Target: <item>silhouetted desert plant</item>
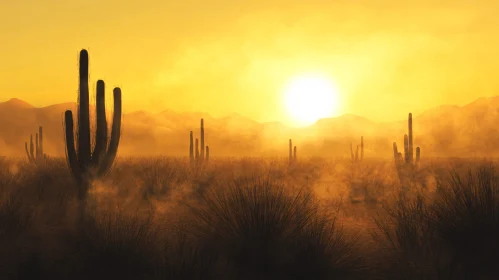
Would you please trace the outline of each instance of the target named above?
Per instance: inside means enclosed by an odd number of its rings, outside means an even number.
[[[453,279],[449,277],[450,273],[450,263],[443,260],[442,251],[435,236],[435,232],[429,223],[430,211],[428,207],[428,203],[423,196],[419,195],[413,199],[407,198],[402,195],[391,205],[385,203],[383,208],[386,211],[383,216],[377,216],[375,220],[378,230],[372,232],[374,239],[380,247],[381,266],[385,267],[385,277],[388,279]]]
[[[434,203],[431,208],[432,215],[430,220],[432,228],[437,235],[439,242],[452,259],[456,272],[462,275],[467,279],[475,278],[486,279],[495,279],[499,272],[497,264],[499,260],[499,178],[495,172],[495,168],[490,164],[481,164],[474,170],[469,170],[467,176],[462,176],[454,170],[449,181],[439,181],[438,190]]]
[[[78,124],[76,136],[78,143],[75,149],[75,143],[73,119],[72,111],[68,110],[65,113],[65,138],[67,157],[67,161],[73,176],[79,185],[79,198],[83,200],[86,196],[91,183],[94,179],[99,178],[109,172],[117,153],[121,132],[121,118],[122,108],[121,89],[117,87],[113,89],[114,104],[112,130],[110,138],[108,142],[108,129],[106,117],[105,102],[105,88],[104,81],[98,79],[96,90],[96,127],[95,146],[92,152],[91,142],[89,96],[89,71],[88,66],[89,62],[89,58],[87,50],[80,51],[79,72]]]
[[[393,142],[393,149],[395,165],[399,177],[401,182],[406,183],[404,182],[411,181],[406,178],[416,171],[419,165],[420,157],[420,147],[416,147],[416,156],[414,159],[413,136],[413,128],[412,113],[409,113],[408,120],[408,136],[406,133],[404,136],[404,152],[403,157],[401,152],[398,152],[396,142]]]
[[[355,154],[354,156],[353,148],[352,144],[350,144],[351,158],[353,162],[357,162],[363,160],[364,154],[364,147],[363,136],[361,136],[360,153],[360,159],[359,156],[359,146],[357,145]]]
[[[200,127],[200,143],[198,138],[195,139],[195,146],[194,144],[193,131],[190,131],[189,157],[192,168],[197,168],[205,162],[209,161],[210,152],[210,148],[206,145],[205,147],[205,139],[204,120],[205,119],[201,118]]]
[[[27,157],[29,162],[35,164],[39,164],[43,162],[47,157],[48,156],[44,153],[43,146],[43,127],[39,125],[39,132],[35,134],[35,141],[36,145],[33,144],[33,137],[31,134],[30,139],[29,151],[27,142],[25,142],[25,149]]]
[[[498,179],[491,165],[481,165],[474,171],[469,170],[466,179],[455,170],[451,172],[451,176],[437,181],[437,192],[430,196],[424,196],[420,194],[415,198],[409,198],[402,195],[395,204],[385,205],[386,215],[376,217],[376,222],[380,231],[374,233],[374,238],[386,251],[384,257],[388,277],[400,277],[397,279],[476,279],[494,279],[499,271],[496,264],[499,259],[498,247],[499,233],[499,219],[497,215],[499,208],[499,190]]]
[[[203,196],[203,205],[191,207],[194,217],[190,222],[189,230],[199,239],[210,245],[212,249],[220,253],[219,264],[223,269],[225,276],[234,279],[302,279],[306,277],[317,279],[350,279],[362,271],[362,258],[355,254],[355,241],[343,235],[335,223],[321,212],[319,206],[310,193],[304,192],[290,192],[281,184],[267,177],[254,178],[241,178],[212,189]]]
[[[160,252],[157,247],[159,232],[149,216],[141,217],[119,211],[108,212],[98,211],[93,213],[87,212],[82,222],[85,226],[78,226],[76,232],[69,234],[66,238],[68,249],[67,253],[68,263],[72,269],[69,276],[73,279],[151,279],[160,264],[158,262]]]
[[[293,148],[292,143],[292,139],[289,139],[289,152],[288,150],[289,156],[289,163],[290,165],[296,162],[297,160],[297,148],[295,145]]]

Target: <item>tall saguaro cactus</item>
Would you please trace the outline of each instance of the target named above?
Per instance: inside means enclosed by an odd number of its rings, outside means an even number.
[[[26,141],[25,144],[25,149],[28,159],[29,162],[32,163],[37,164],[42,162],[47,157],[43,150],[43,130],[42,126],[39,126],[39,131],[35,136],[36,140],[35,141],[36,146],[34,148],[33,141],[33,137],[31,134],[30,139],[30,146],[28,151],[28,145]]]
[[[79,87],[78,110],[78,125],[76,133],[76,148],[75,146],[74,125],[72,112],[68,109],[65,113],[65,138],[67,154],[67,162],[76,181],[80,183],[79,195],[81,199],[86,196],[92,180],[102,177],[109,172],[117,154],[121,133],[122,97],[120,88],[116,87],[113,91],[114,103],[113,120],[110,138],[108,142],[108,129],[106,117],[105,102],[105,86],[104,81],[98,79],[96,89],[96,122],[95,145],[92,152],[90,125],[89,98],[89,86],[88,77],[89,71],[88,67],[89,63],[89,58],[87,50],[80,50],[79,63]]]
[[[420,147],[416,147],[416,156],[414,159],[413,136],[413,124],[412,113],[409,113],[408,118],[408,130],[409,134],[404,134],[404,154],[402,157],[402,153],[398,152],[397,145],[395,141],[393,144],[393,148],[394,158],[396,166],[399,170],[403,166],[414,166],[418,164],[420,160],[420,151],[421,151]]]

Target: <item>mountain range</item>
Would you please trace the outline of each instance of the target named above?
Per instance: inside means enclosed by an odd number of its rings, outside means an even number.
[[[158,155],[187,156],[189,147],[189,132],[193,130],[195,137],[199,137],[200,118],[204,118],[206,141],[212,156],[288,156],[288,139],[292,138],[298,150],[298,155],[315,156],[349,156],[351,142],[354,147],[360,143],[360,136],[364,137],[365,157],[388,157],[392,155],[392,142],[397,142],[399,149],[403,148],[403,136],[407,131],[407,115],[401,117],[401,121],[379,123],[360,116],[348,114],[333,118],[325,118],[308,127],[302,128],[290,128],[278,122],[261,123],[235,113],[221,118],[215,118],[204,112],[192,112],[180,113],[169,109],[158,113],[152,113],[145,111],[136,111],[123,115],[122,136],[118,153],[123,156],[139,156]],[[458,157],[479,156],[496,156],[499,152],[497,145],[499,141],[499,96],[487,98],[480,98],[462,107],[447,105],[433,108],[413,117],[414,135],[414,144],[421,147],[422,156],[454,156]],[[76,103],[64,103],[38,108],[20,99],[14,98],[0,104],[0,156],[24,156],[24,142],[38,131],[38,126],[42,124],[44,131],[44,152],[51,156],[65,156],[63,121],[64,111],[69,109],[76,113]]]

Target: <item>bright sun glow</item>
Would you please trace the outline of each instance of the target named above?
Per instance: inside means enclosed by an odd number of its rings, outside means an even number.
[[[285,106],[288,113],[293,122],[301,126],[311,125],[321,118],[331,117],[339,113],[339,93],[337,87],[327,78],[315,75],[304,75],[292,79],[286,87],[284,91]]]

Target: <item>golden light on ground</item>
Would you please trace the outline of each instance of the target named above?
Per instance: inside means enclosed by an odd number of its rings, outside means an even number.
[[[339,112],[339,90],[332,80],[324,76],[318,75],[308,74],[291,78],[284,90],[284,102],[288,116],[294,125],[299,126],[305,126],[314,124],[318,119],[336,116]]]

